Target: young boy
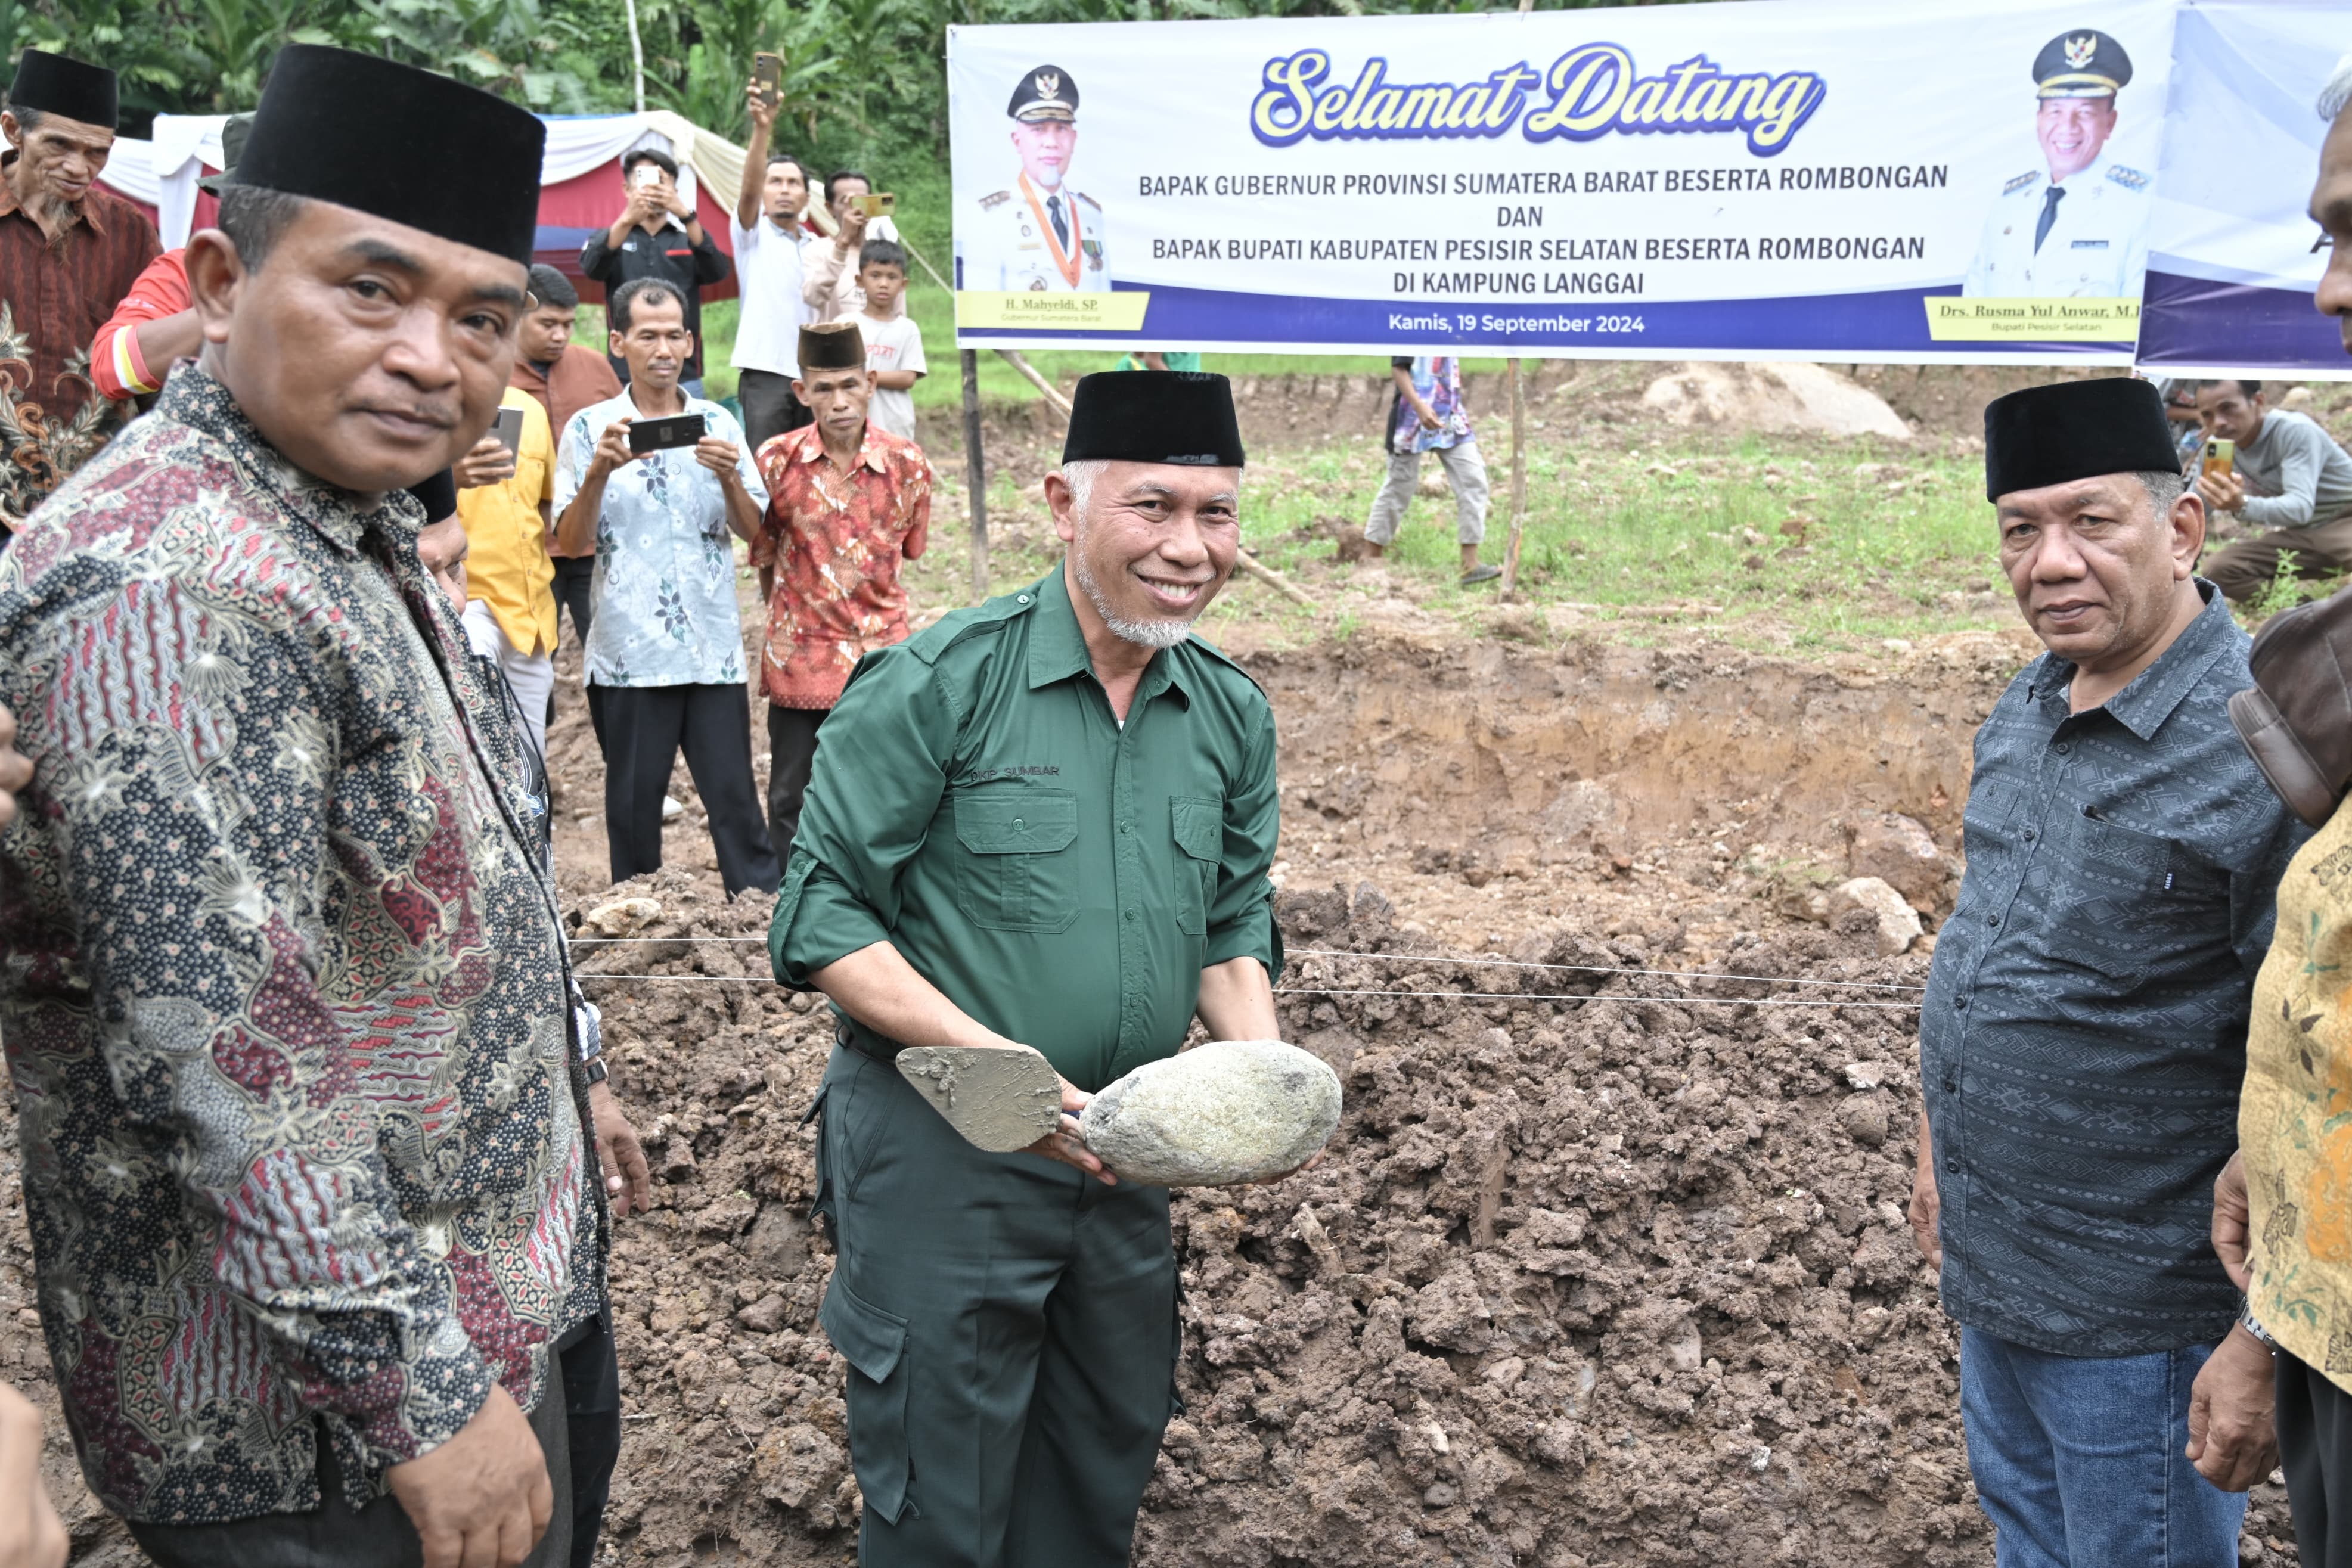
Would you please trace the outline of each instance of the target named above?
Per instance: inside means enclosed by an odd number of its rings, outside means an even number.
[[[866,415],[871,423],[888,434],[910,441],[915,440],[916,422],[910,390],[927,371],[920,331],[911,317],[899,309],[906,285],[907,256],[902,246],[888,240],[866,240],[859,253],[858,282],[866,296],[863,312],[849,319],[859,328],[866,346],[867,369],[875,373],[876,386]]]
[[[1436,451],[1455,497],[1462,586],[1498,579],[1501,569],[1479,562],[1478,547],[1483,540],[1489,492],[1486,472],[1464,409],[1458,360],[1450,356],[1393,358],[1391,374],[1396,388],[1384,444],[1390,455],[1388,476],[1373,502],[1364,531],[1372,559],[1379,559],[1393,538],[1415,496],[1423,452]]]

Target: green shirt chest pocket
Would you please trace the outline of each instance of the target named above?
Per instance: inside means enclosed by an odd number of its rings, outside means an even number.
[[[1179,927],[1184,935],[1205,936],[1208,911],[1213,903],[1223,851],[1223,803],[1220,799],[1195,797],[1171,797],[1171,814],[1173,841],[1184,857],[1176,868]]]
[[[962,913],[976,925],[990,929],[1055,934],[1070,926],[1078,913],[1077,801],[1072,792],[1037,789],[1006,789],[984,787],[958,796],[953,803],[955,831],[961,852],[957,859],[958,900]]]

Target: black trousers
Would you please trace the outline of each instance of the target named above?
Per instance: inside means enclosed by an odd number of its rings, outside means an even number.
[[[817,744],[818,729],[830,710],[791,708],[771,705],[768,715],[768,731],[771,743],[771,771],[768,790],[768,811],[771,838],[780,862],[788,862],[801,814]]]
[[[624,1435],[617,1363],[608,1314],[599,1314],[576,1329],[558,1343],[568,1425],[572,1507],[570,1568],[591,1568]]]
[[[2305,1568],[2352,1568],[2352,1396],[2282,1349],[2275,1354],[2276,1427],[2297,1543]]]
[[[738,400],[743,413],[746,436],[754,454],[767,440],[814,423],[813,412],[793,393],[791,378],[767,371],[747,369],[739,372]]]
[[[387,1494],[353,1511],[344,1499],[341,1468],[322,1433],[318,1445],[318,1476],[324,1500],[319,1510],[298,1513],[273,1513],[222,1524],[188,1526],[128,1525],[141,1549],[161,1568],[421,1568],[424,1560],[420,1538],[398,1500]],[[553,1509],[547,1530],[522,1568],[561,1568],[587,1562],[573,1552],[574,1507],[566,1427],[566,1399],[551,1378],[529,1419],[541,1447],[554,1491]]]
[[[559,610],[559,633],[561,616],[567,612],[584,652],[593,613],[593,581],[595,557],[592,556],[553,558],[554,575],[551,587]],[[601,688],[590,684],[585,690],[593,731],[601,751],[604,741]],[[550,723],[553,715],[553,696],[550,694]]]
[[[661,868],[662,801],[681,748],[708,817],[724,888],[730,896],[747,886],[774,892],[782,874],[761,816],[751,763],[747,689],[742,684],[693,684],[659,686],[604,687],[605,812],[612,877],[615,883]]]

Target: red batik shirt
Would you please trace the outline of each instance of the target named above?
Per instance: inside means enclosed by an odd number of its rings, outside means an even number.
[[[919,448],[869,423],[855,464],[845,475],[825,455],[819,429],[813,425],[770,439],[755,457],[771,498],[750,553],[753,566],[773,572],[762,667],[763,687],[773,705],[790,708],[829,709],[837,700],[861,655],[908,638],[907,595],[899,580],[899,562],[919,558],[926,547],[930,502],[931,473]]]
[[[89,350],[96,334],[162,248],[154,227],[136,207],[94,185],[81,206],[82,216],[54,246],[20,205],[5,176],[18,154],[0,155],[0,527],[14,528],[68,476],[102,447],[130,412],[130,402],[108,400],[94,388]]]

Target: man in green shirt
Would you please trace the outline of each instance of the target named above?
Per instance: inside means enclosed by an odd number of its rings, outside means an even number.
[[[947,617],[903,644],[865,657],[824,727],[770,940],[779,978],[830,996],[842,1020],[819,1103],[818,1199],[839,1249],[821,1321],[849,1365],[849,1438],[865,1504],[860,1558],[865,1564],[1113,1566],[1128,1563],[1135,1517],[1172,1405],[1178,1300],[1165,1190],[1121,1183],[1084,1146],[1074,1117],[1093,1092],[1139,1064],[1175,1054],[1196,1012],[1214,1038],[1276,1039],[1272,985],[1282,961],[1267,878],[1278,829],[1274,724],[1265,694],[1189,628],[1229,578],[1237,553],[1241,440],[1223,376],[1110,371],[1080,381],[1061,471],[1045,482],[1066,564],[1031,588]],[[1018,1041],[1042,1051],[1063,1080],[1061,1127],[1023,1153],[987,1155],[965,1141],[890,1064],[906,1046],[1007,1048]]]

